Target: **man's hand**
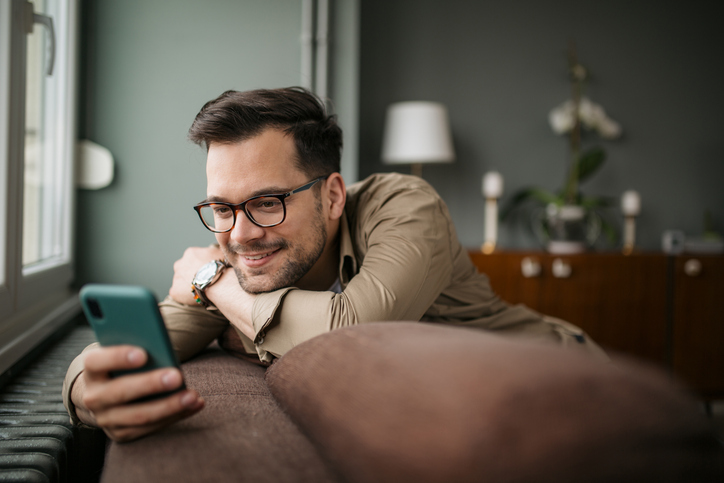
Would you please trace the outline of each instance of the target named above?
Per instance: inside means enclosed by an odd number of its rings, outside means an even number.
[[[124,442],[139,438],[184,418],[191,416],[203,408],[204,401],[195,390],[185,389],[163,398],[145,402],[131,402],[140,398],[162,392],[170,391],[181,387],[183,381],[180,371],[175,368],[165,368],[152,371],[111,378],[109,372],[141,367],[146,363],[147,355],[142,349],[130,346],[115,346],[95,349],[88,351],[84,361],[84,370],[76,380],[73,386],[71,397],[78,416],[84,423],[101,428],[113,441]]]
[[[226,269],[217,282],[206,288],[205,293],[209,299],[230,322],[252,340],[254,340],[255,334],[251,316],[253,304],[256,296],[245,292],[241,287],[232,269]],[[204,248],[198,247],[191,247],[186,249],[182,258],[174,263],[174,276],[169,294],[175,301],[188,305],[196,305],[195,298],[191,288],[192,281],[198,271],[204,264],[217,259],[224,259],[223,252],[216,246]]]
[[[177,302],[188,305],[196,305],[195,296],[192,290],[192,282],[197,272],[204,264],[217,259],[223,260],[224,256],[221,250],[217,247],[190,247],[185,250],[183,257],[174,263],[174,274],[171,288],[169,292],[170,296]]]

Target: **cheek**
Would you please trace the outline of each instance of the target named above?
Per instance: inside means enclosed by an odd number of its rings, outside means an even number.
[[[308,222],[295,217],[294,219],[287,219],[283,224],[278,227],[280,229],[274,234],[285,239],[292,245],[302,244],[308,239],[309,235],[307,227],[308,227]]]
[[[220,247],[224,247],[228,242],[229,237],[229,233],[214,233],[216,240]]]

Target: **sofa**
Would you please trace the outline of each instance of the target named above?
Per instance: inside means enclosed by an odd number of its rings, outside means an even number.
[[[691,395],[655,367],[614,355],[606,362],[575,350],[510,339],[477,330],[410,322],[385,322],[334,330],[297,346],[267,368],[234,356],[232,344],[213,345],[183,366],[187,385],[196,388],[206,400],[206,407],[195,416],[131,443],[107,445],[102,482],[164,482],[276,481],[283,482],[557,482],[724,482],[721,440]]]

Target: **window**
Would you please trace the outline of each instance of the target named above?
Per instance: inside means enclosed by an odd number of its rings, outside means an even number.
[[[77,0],[5,0],[0,3],[0,150],[0,372],[4,370],[41,340],[79,311],[77,297],[71,292],[72,260],[73,168],[75,154],[76,68]]]
[[[51,33],[39,23],[34,23],[34,29],[27,35],[26,54],[24,167],[22,264],[24,269],[62,256],[64,251],[62,244],[63,188],[62,180],[58,180],[56,174],[62,167],[62,159],[54,155],[54,129],[57,125],[54,121],[54,110],[58,97],[54,87],[58,85],[57,78],[47,75],[51,61],[48,49],[44,48]],[[48,12],[49,2],[35,0],[35,12],[41,11],[48,18],[58,17]]]

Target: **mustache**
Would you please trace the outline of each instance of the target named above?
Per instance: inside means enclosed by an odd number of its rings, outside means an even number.
[[[265,251],[275,251],[275,250],[289,247],[289,243],[285,240],[278,240],[266,242],[256,242],[252,244],[242,244],[235,242],[230,242],[224,246],[227,253],[233,253],[239,255],[244,255],[248,253],[257,253]]]

